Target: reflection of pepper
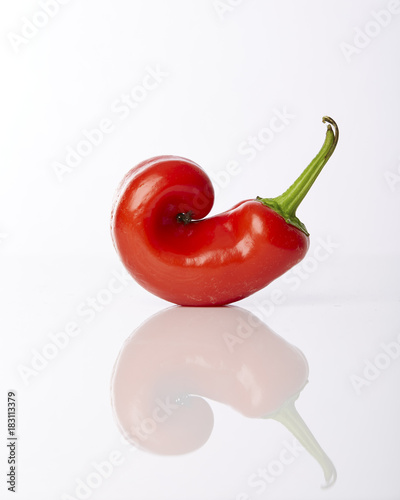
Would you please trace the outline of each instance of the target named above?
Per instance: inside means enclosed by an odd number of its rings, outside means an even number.
[[[172,156],[156,157],[141,163],[127,174],[119,187],[113,207],[112,218],[112,234],[115,247],[129,272],[146,289],[160,297],[177,304],[200,306],[227,304],[244,298],[261,289],[295,265],[305,256],[309,246],[308,232],[295,214],[298,206],[335,149],[338,138],[338,130],[334,121],[327,116],[322,120],[328,123],[326,138],[321,150],[297,180],[286,192],[274,199],[264,198],[242,201],[230,210],[212,217],[203,219],[212,208],[214,196],[210,180],[201,168],[189,160]]]
[[[189,308],[173,307],[153,316],[137,329],[125,343],[115,365],[112,382],[112,403],[119,427],[127,439],[141,448],[160,454],[180,454],[197,449],[207,441],[213,428],[213,414],[210,406],[201,396],[229,405],[247,417],[260,418],[273,418],[283,423],[318,461],[323,468],[327,485],[333,484],[337,475],[334,466],[319,445],[295,409],[294,402],[308,380],[308,365],[303,353],[276,334],[252,314],[238,307],[206,308]]]

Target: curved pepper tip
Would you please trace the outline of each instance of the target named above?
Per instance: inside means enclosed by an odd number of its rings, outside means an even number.
[[[328,123],[332,125],[336,128],[337,128],[337,124],[336,123],[330,116],[326,115],[324,117],[323,115],[322,122],[324,123]]]
[[[324,123],[328,123],[328,129],[332,127],[329,126],[332,126],[333,128],[334,140],[331,148],[328,152],[328,157],[330,157],[335,149],[338,142],[339,136],[339,129],[337,124],[334,119],[328,116],[323,116],[322,121]]]

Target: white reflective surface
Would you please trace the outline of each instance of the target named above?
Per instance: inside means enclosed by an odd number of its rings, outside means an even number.
[[[162,318],[169,305],[146,294],[132,281],[123,282],[118,263],[105,259],[66,258],[49,259],[27,258],[3,261],[2,268],[7,284],[1,299],[5,305],[11,296],[19,298],[3,310],[3,322],[9,327],[3,334],[7,352],[1,355],[7,376],[1,383],[5,390],[15,389],[19,397],[19,498],[29,498],[29,486],[38,498],[44,481],[48,492],[58,496],[84,494],[86,483],[102,478],[101,486],[91,489],[97,498],[106,498],[112,493],[123,500],[129,494],[151,500],[155,498],[186,498],[190,490],[193,498],[258,498],[368,499],[379,494],[388,500],[397,488],[399,398],[398,387],[400,377],[397,284],[392,272],[396,265],[395,261],[373,259],[356,261],[336,255],[293,292],[282,279],[256,297],[257,301],[240,303],[241,310],[250,311],[279,334],[282,341],[302,350],[309,364],[309,380],[296,402],[297,409],[337,469],[338,479],[330,490],[321,490],[322,477],[319,465],[298,443],[284,426],[272,419],[249,418],[239,412],[242,399],[236,400],[236,410],[228,403],[207,399],[207,415],[213,415],[213,429],[205,444],[195,451],[175,456],[161,456],[132,446],[122,439],[115,420],[110,395],[112,373],[116,359],[130,334],[155,315]],[[120,290],[108,304],[105,292],[116,275],[120,277]],[[280,289],[286,298],[279,307],[268,306]],[[149,371],[146,360],[142,359],[144,382]],[[364,270],[369,261],[373,271],[366,277]],[[265,389],[277,389],[279,380],[275,385],[266,385]],[[163,360],[163,351],[152,352]],[[103,463],[104,478],[97,470]],[[212,332],[207,328],[205,338],[210,338]],[[119,288],[113,280],[110,289]],[[197,435],[186,428],[189,437]],[[209,343],[198,347],[205,351]],[[209,389],[219,391],[217,384]]]
[[[67,2],[25,0],[0,3],[2,73],[0,99],[1,116],[0,219],[0,307],[1,311],[0,390],[1,461],[7,467],[6,428],[6,393],[14,389],[18,400],[18,493],[7,492],[4,474],[0,487],[0,498],[21,500],[171,500],[397,500],[400,496],[400,338],[400,235],[397,222],[400,209],[399,7],[396,1],[359,0],[350,2],[234,0],[188,2],[183,0],[134,0]],[[253,314],[306,356],[310,378],[296,402],[297,409],[336,467],[339,478],[331,489],[321,490],[321,467],[279,422],[245,416],[224,402],[206,399],[213,414],[213,430],[202,447],[182,455],[162,456],[135,448],[122,439],[114,418],[110,395],[112,370],[123,343],[142,323],[171,305],[146,293],[126,277],[114,251],[109,232],[111,204],[116,186],[133,165],[156,154],[184,155],[201,165],[213,180],[216,192],[215,214],[246,198],[278,196],[299,174],[321,146],[325,128],[320,119],[328,113],[340,127],[339,146],[297,212],[312,236],[309,253],[300,265],[262,291],[236,305]]]

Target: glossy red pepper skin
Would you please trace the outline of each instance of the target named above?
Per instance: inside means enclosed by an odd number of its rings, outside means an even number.
[[[322,122],[328,123],[325,140],[319,152],[294,183],[282,194],[275,198],[260,198],[242,201],[231,209],[218,215],[206,218],[213,205],[214,193],[210,179],[197,164],[184,158],[173,156],[158,156],[143,162],[129,171],[119,187],[113,204],[111,228],[114,245],[123,263],[135,280],[147,290],[168,301],[184,306],[220,306],[240,300],[260,290],[301,261],[309,247],[309,235],[305,225],[296,217],[296,210],[335,149],[339,135],[338,127],[332,118],[324,116]]]
[[[214,193],[210,179],[198,165],[187,159],[171,156],[160,156],[148,160],[131,169],[120,184],[113,206],[111,227],[114,245],[128,271],[140,285],[152,293],[175,304],[190,306],[219,306],[240,300],[260,290],[301,261],[309,249],[309,237],[301,230],[287,223],[283,217],[257,200],[245,200],[223,213],[204,219],[211,210],[214,200]],[[186,214],[187,220],[180,218],[177,214]]]

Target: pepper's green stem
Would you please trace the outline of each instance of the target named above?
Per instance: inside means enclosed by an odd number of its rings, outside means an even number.
[[[266,418],[272,418],[283,424],[294,436],[307,451],[316,459],[323,469],[325,480],[324,488],[330,487],[335,483],[337,476],[336,470],[332,462],[323,450],[298,412],[294,403],[298,395],[297,395],[286,403],[286,404],[275,413]]]
[[[296,211],[301,202],[304,198],[334,151],[338,142],[339,134],[338,126],[332,118],[325,116],[322,121],[328,124],[325,141],[320,151],[293,184],[282,194],[275,198],[265,198],[257,197],[257,200],[272,209],[284,218],[286,222],[296,227],[302,231],[308,236],[309,234],[304,224],[296,217]]]

